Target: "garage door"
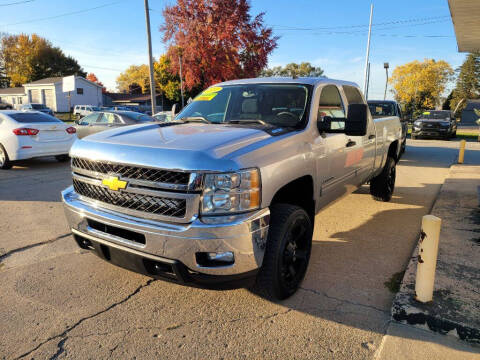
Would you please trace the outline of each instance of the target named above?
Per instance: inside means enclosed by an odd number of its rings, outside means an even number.
[[[42,103],[41,94],[40,95],[40,90],[31,90],[31,103]]]
[[[54,99],[53,90],[51,89],[46,89],[45,92],[45,105],[50,108],[53,109],[54,107]]]

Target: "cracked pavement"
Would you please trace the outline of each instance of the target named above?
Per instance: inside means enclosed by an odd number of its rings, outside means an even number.
[[[292,298],[276,303],[263,299],[246,289],[223,291],[197,289],[149,278],[111,265],[77,247],[68,231],[60,200],[60,191],[71,183],[68,165],[49,159],[41,159],[23,162],[9,171],[0,171],[0,359],[134,358],[191,359],[239,359],[262,358],[303,359],[373,359],[389,324],[393,295],[384,284],[394,274],[405,269],[417,240],[422,215],[428,213],[446,174],[457,153],[455,142],[411,141],[397,171],[397,187],[392,203],[375,202],[370,197],[366,186],[317,214],[311,262],[301,289]]]

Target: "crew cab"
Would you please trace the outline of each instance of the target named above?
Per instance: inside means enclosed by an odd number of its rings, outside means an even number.
[[[450,110],[430,110],[428,111],[424,111],[421,116],[414,121],[412,128],[411,138],[414,139],[422,137],[425,138],[433,138],[448,139],[456,137],[457,125],[455,118]]]
[[[406,146],[406,141],[408,130],[408,123],[407,119],[403,115],[400,106],[396,101],[390,100],[368,100],[368,104],[370,112],[374,119],[385,117],[389,117],[394,116],[398,117],[401,123],[402,127],[401,155],[405,152]]]
[[[398,117],[372,118],[358,86],[354,83],[323,78],[256,78],[223,82],[206,89],[178,114],[174,121],[130,126],[98,133],[76,141],[71,149],[73,185],[62,192],[66,216],[75,240],[81,248],[90,250],[106,261],[149,276],[205,287],[226,287],[253,286],[268,298],[285,299],[295,292],[303,279],[309,262],[315,214],[335,200],[369,182],[373,198],[389,202],[394,191],[397,161],[400,153],[402,130]]]

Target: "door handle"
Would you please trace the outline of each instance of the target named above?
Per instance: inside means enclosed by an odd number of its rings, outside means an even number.
[[[372,135],[369,135],[368,139],[370,140],[375,139],[376,135],[374,134],[370,134]]]
[[[351,140],[349,140],[346,145],[346,147],[351,147],[356,145],[356,142]]]

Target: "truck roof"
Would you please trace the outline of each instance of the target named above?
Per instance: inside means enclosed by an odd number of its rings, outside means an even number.
[[[288,77],[260,77],[258,78],[252,78],[242,79],[227,81],[221,83],[215,84],[219,86],[243,84],[274,83],[287,83],[298,84],[315,85],[323,83],[333,84],[340,85],[348,85],[358,87],[357,83],[340,80],[337,80],[329,78],[323,77],[300,77],[296,78]]]

